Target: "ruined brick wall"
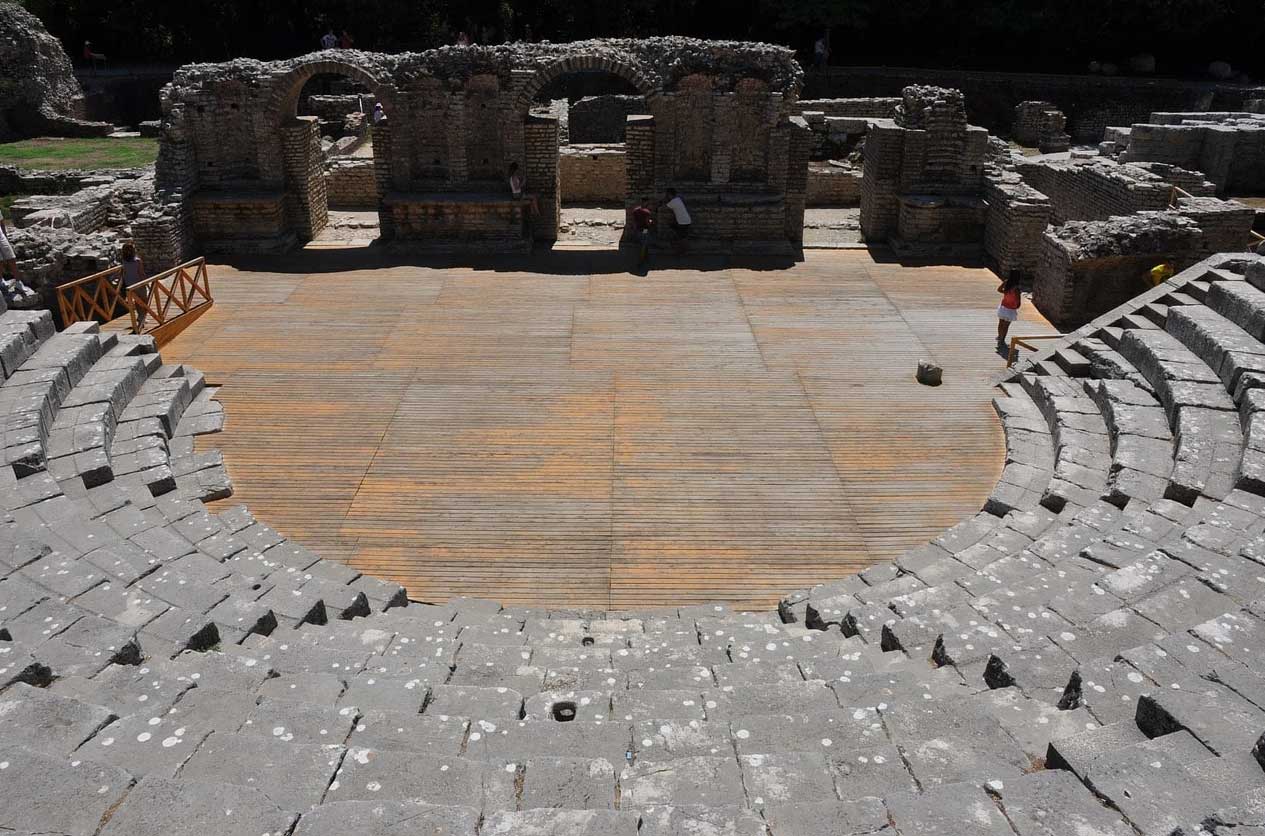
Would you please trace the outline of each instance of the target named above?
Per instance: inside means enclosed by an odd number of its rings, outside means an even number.
[[[526,150],[525,160],[526,188],[537,200],[539,213],[530,219],[531,234],[535,241],[553,241],[557,239],[561,204],[561,193],[559,179],[558,122],[554,117],[530,116],[524,126]]]
[[[1127,147],[1121,158],[1127,161],[1156,161],[1200,171],[1217,186],[1219,195],[1253,195],[1265,189],[1265,116],[1243,112],[1194,114],[1152,113],[1147,123],[1134,123],[1129,130]]]
[[[810,73],[804,86],[806,98],[896,96],[909,84],[926,84],[959,89],[965,94],[968,120],[998,134],[1007,134],[1014,117],[1014,108],[1023,101],[1047,101],[1068,115],[1068,131],[1077,143],[1096,143],[1102,139],[1105,127],[1145,122],[1152,111],[1242,110],[1247,100],[1262,98],[1262,88],[1209,82],[1168,79],[993,72],[941,69],[881,67],[830,67],[827,71]]]
[[[1149,212],[1100,221],[1072,222],[1051,228],[1042,236],[1039,261],[1033,285],[1033,303],[1050,321],[1061,327],[1076,327],[1127,301],[1150,286],[1148,271],[1159,263],[1171,263],[1178,271],[1206,257],[1203,232],[1192,220],[1170,212]]]
[[[994,270],[1003,278],[1014,276],[1029,278],[1035,273],[1038,264],[1041,238],[1050,220],[1051,210],[1049,198],[1026,184],[1014,172],[998,172],[987,179],[984,195],[987,206],[984,233],[984,250]]]
[[[284,235],[287,225],[287,207],[280,194],[242,193],[211,193],[193,198],[191,205],[191,222],[194,235],[210,252],[229,251],[240,242],[250,240],[272,240]]]
[[[796,106],[801,115],[811,112],[819,112],[828,117],[877,118],[894,119],[897,107],[902,103],[901,97],[869,97],[863,98],[800,99]]]
[[[872,125],[867,135],[862,182],[860,226],[864,239],[871,242],[883,242],[895,232],[899,211],[899,195],[901,191],[906,131],[889,120],[881,120]]]
[[[655,120],[653,116],[645,115],[637,115],[626,118],[625,144],[626,166],[625,174],[626,186],[625,205],[630,208],[643,197],[657,197],[655,190],[655,165],[656,161],[655,144]]]
[[[378,208],[379,200],[375,162],[372,158],[347,158],[332,160],[326,167],[324,175],[329,208],[340,210],[373,210]]]
[[[318,121],[315,117],[299,117],[284,129],[284,157],[287,186],[284,202],[287,222],[303,242],[315,238],[328,223],[328,202],[322,162]]]
[[[454,201],[431,199],[440,194],[479,205],[494,204],[508,195],[508,166],[515,161],[525,169],[530,189],[543,201],[541,217],[533,220],[532,236],[549,241],[556,234],[559,122],[555,117],[543,128],[532,102],[553,80],[569,72],[615,73],[643,92],[644,108],[653,119],[645,183],[655,194],[674,183],[687,192],[708,196],[734,192],[784,206],[788,144],[774,139],[775,127],[784,123],[803,74],[787,49],[757,44],[660,38],[641,40],[603,40],[572,44],[526,43],[431,50],[424,53],[388,55],[335,50],[272,63],[243,59],[219,65],[193,65],[181,69],[164,95],[164,149],[160,157],[160,191],[171,201],[187,202],[193,194],[284,194],[286,228],[306,240],[323,227],[329,187],[312,155],[311,131],[295,116],[304,82],[317,75],[342,75],[372,91],[372,98],[383,103],[388,120],[374,129],[373,179],[379,196],[391,198],[392,211],[381,213],[382,237],[399,240],[427,225],[403,205],[410,199],[435,210]],[[330,178],[336,201],[347,199],[349,188],[365,194],[369,174],[352,165]],[[628,185],[618,185],[618,164],[611,160],[602,192],[627,197]],[[552,147],[539,144],[545,132],[553,137]]]
[[[1068,150],[1070,143],[1070,138],[1065,131],[1067,120],[1065,114],[1050,102],[1038,101],[1025,101],[1016,106],[1014,122],[1011,131],[1012,138],[1021,145],[1038,148],[1042,153],[1055,153]]]
[[[981,197],[990,150],[987,131],[967,124],[963,97],[959,91],[919,86],[906,87],[894,120],[872,120],[866,133],[863,172],[860,225],[865,240],[878,243],[899,235],[925,235],[928,242],[946,242],[967,235],[970,229],[982,241],[983,221]]]
[[[807,181],[807,206],[812,207],[855,207],[860,205],[863,178],[860,170],[852,168],[845,168],[821,162],[814,162],[809,165]]]
[[[905,242],[963,244],[977,242],[983,239],[987,208],[982,200],[956,196],[932,196],[913,195],[902,197],[899,202],[897,226],[897,234]]]
[[[1032,163],[1017,161],[1016,168],[1026,183],[1049,198],[1052,212],[1051,222],[1057,224],[1075,220],[1096,220],[1148,210],[1162,210],[1168,207],[1172,191],[1171,185],[1152,175],[1104,160],[1049,162]]]
[[[559,171],[561,198],[564,203],[597,203],[623,206],[627,189],[627,164],[625,150],[622,143],[613,145],[575,144],[563,147],[559,159]]]
[[[623,95],[602,95],[582,98],[570,105],[568,117],[568,141],[577,144],[592,144],[621,143],[625,141],[624,131],[626,120],[629,115],[648,113],[645,96]]]
[[[304,97],[300,111],[301,115],[315,115],[323,121],[333,122],[340,121],[349,113],[362,112],[368,113],[372,111],[372,97],[368,95],[348,94],[315,94]]]

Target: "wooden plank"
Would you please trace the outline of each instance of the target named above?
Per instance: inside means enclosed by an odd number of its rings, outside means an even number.
[[[979,508],[1000,471],[1004,441],[988,403],[1005,360],[994,351],[997,278],[985,270],[878,263],[865,251],[812,252],[790,270],[654,270],[645,278],[607,271],[603,253],[572,255],[593,261],[591,271],[540,260],[540,272],[422,268],[408,265],[308,274],[284,272],[285,258],[259,273],[212,265],[217,304],[164,348],[166,361],[191,363],[220,385],[228,421],[225,432],[202,441],[223,450],[237,493],[222,506],[243,501],[271,525],[328,556],[405,584],[418,600],[440,601],[457,594],[486,596],[519,605],[629,608],[724,600],[749,608],[768,608],[789,589],[842,576],[917,545]],[[924,357],[945,366],[945,385],[934,389],[915,384],[913,368]],[[1024,334],[1053,331],[1029,306],[1024,306]]]

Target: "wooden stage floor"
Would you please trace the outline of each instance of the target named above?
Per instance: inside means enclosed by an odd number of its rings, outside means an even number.
[[[520,605],[619,609],[725,600],[747,608],[769,608],[790,589],[846,575],[925,541],[979,508],[1003,466],[1004,438],[990,407],[991,381],[1005,366],[994,350],[998,279],[984,269],[883,264],[866,251],[812,251],[790,268],[731,267],[718,260],[636,276],[611,252],[554,252],[510,267],[434,268],[388,264],[362,249],[210,267],[216,306],[162,350],[167,362],[190,362],[217,384],[227,413],[226,432],[202,440],[224,452],[237,495],[263,520],[322,554],[406,585],[414,599],[437,602],[460,593]],[[914,383],[918,359],[931,358],[945,366],[945,385],[931,389]],[[1052,328],[1027,303],[1015,334],[1050,333]]]

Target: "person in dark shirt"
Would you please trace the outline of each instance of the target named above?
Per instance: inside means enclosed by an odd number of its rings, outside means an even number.
[[[643,196],[638,204],[630,213],[633,226],[634,237],[638,247],[638,266],[643,266],[647,262],[649,254],[648,247],[652,228],[654,224],[654,214],[649,197]]]

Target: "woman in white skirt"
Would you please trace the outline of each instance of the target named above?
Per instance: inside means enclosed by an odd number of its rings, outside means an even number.
[[[3,268],[3,272],[11,277],[15,282],[18,278],[18,270],[15,252],[7,237],[7,223],[1,211],[0,213],[0,264]]]
[[[1006,340],[1010,324],[1018,319],[1018,312],[1021,305],[1021,293],[1018,278],[1011,277],[1003,281],[997,290],[1003,295],[997,310],[999,320],[998,324],[997,343],[999,350],[1006,348]]]

